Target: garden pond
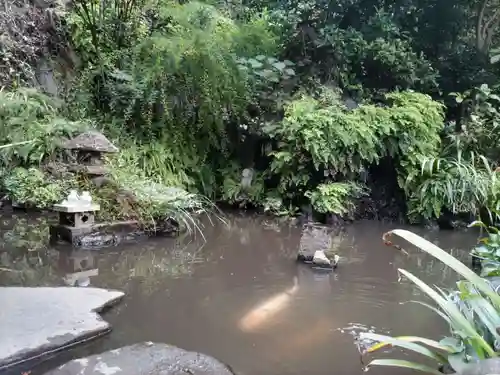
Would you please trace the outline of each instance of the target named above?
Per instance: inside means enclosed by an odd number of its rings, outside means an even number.
[[[361,221],[348,226],[334,237],[334,244],[341,258],[339,266],[334,272],[319,272],[295,261],[301,236],[300,226],[263,217],[239,214],[228,217],[227,225],[205,223],[203,234],[187,235],[176,238],[158,238],[133,244],[110,247],[98,250],[73,250],[66,248],[53,248],[48,245],[48,227],[45,219],[31,216],[11,215],[2,219],[2,236],[0,284],[32,286],[85,285],[122,290],[127,294],[122,302],[105,313],[103,317],[113,325],[113,331],[108,335],[63,353],[33,368],[30,375],[37,375],[68,360],[143,341],[163,342],[210,355],[230,365],[237,374],[256,375],[302,375],[363,374],[363,368],[355,338],[357,332],[370,331],[384,334],[438,337],[446,333],[446,325],[434,314],[421,305],[404,302],[426,298],[410,282],[398,279],[397,268],[406,268],[430,284],[452,287],[457,278],[453,271],[425,253],[412,249],[405,254],[383,244],[382,233],[404,225],[371,221]],[[477,235],[471,232],[428,230],[416,227],[408,227],[469,264],[469,251],[476,243]],[[274,314],[256,313],[255,307],[267,302],[279,304]],[[374,374],[404,374],[412,371],[375,368],[369,371]]]

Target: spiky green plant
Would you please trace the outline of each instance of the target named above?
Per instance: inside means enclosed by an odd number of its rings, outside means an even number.
[[[486,281],[453,256],[421,237],[409,231],[397,229],[384,234],[384,241],[391,246],[390,236],[394,235],[403,239],[441,261],[466,279],[457,283],[459,292],[450,294],[437,287],[432,287],[411,273],[403,269],[397,271],[413,283],[436,303],[436,307],[416,301],[433,310],[449,324],[451,336],[438,342],[427,338],[408,336],[392,337],[368,333],[362,333],[359,338],[378,341],[378,343],[367,350],[369,354],[387,346],[399,347],[422,355],[441,364],[450,366],[459,373],[470,366],[469,362],[472,358],[482,360],[498,357],[495,346],[500,338],[497,329],[500,325],[500,297]],[[420,363],[396,359],[375,359],[368,364],[368,368],[372,366],[388,366],[408,368],[431,374],[442,374],[438,370],[438,365],[434,368]]]
[[[404,187],[409,199],[409,213],[410,219],[417,219],[419,215],[426,219],[437,218],[446,210],[454,214],[466,213],[479,214],[480,209],[486,209],[492,213],[498,204],[497,193],[499,185],[496,171],[484,156],[473,153],[463,154],[459,152],[453,157],[426,157],[421,160],[421,169],[407,175]]]

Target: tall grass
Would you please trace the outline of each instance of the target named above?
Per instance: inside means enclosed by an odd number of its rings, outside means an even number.
[[[202,195],[189,192],[185,189],[183,184],[176,184],[172,181],[179,182],[183,178],[175,175],[175,170],[169,170],[168,178],[162,178],[161,173],[154,178],[156,170],[161,169],[162,165],[144,166],[144,153],[138,152],[133,152],[129,150],[108,158],[107,162],[110,170],[110,176],[117,184],[119,189],[133,192],[136,199],[134,207],[136,216],[146,223],[154,224],[158,219],[167,218],[173,218],[189,231],[199,233],[203,236],[201,216],[206,216],[211,223],[213,218],[224,223],[226,222],[220,210],[209,199]]]
[[[409,215],[414,217],[420,215],[427,219],[434,217],[439,218],[445,209],[454,214],[465,213],[471,213],[477,217],[481,209],[486,209],[492,216],[497,207],[499,184],[496,171],[484,156],[471,153],[464,156],[460,152],[454,157],[430,157],[422,160],[420,174],[412,174],[407,177],[405,187],[409,197]]]

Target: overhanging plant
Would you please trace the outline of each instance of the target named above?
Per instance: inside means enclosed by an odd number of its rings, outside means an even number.
[[[366,353],[371,353],[388,346],[394,346],[409,350],[436,361],[440,365],[447,365],[459,374],[470,366],[476,360],[483,360],[497,357],[495,343],[500,341],[497,329],[500,325],[500,297],[487,282],[457,259],[430,242],[409,231],[398,229],[385,233],[383,238],[386,244],[393,245],[389,238],[394,235],[403,239],[441,261],[461,275],[465,280],[458,282],[458,292],[450,294],[437,287],[431,287],[411,273],[403,269],[398,269],[399,273],[413,283],[433,300],[437,306],[433,306],[417,301],[434,311],[450,325],[450,336],[440,341],[433,340],[421,337],[407,336],[392,337],[368,333],[361,333],[359,338],[377,341],[378,343],[367,349]],[[408,368],[431,374],[441,374],[438,368],[415,362],[396,359],[375,359],[370,362],[367,367],[376,366],[388,366]]]

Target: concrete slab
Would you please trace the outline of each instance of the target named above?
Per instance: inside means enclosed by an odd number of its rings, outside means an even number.
[[[17,364],[69,346],[83,340],[98,336],[110,330],[110,325],[101,318],[98,314],[102,309],[117,302],[124,296],[124,292],[95,288],[51,287],[26,288],[22,287],[0,287],[0,299],[2,306],[0,310],[0,370]]]

